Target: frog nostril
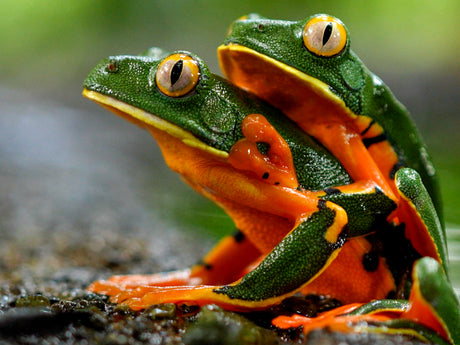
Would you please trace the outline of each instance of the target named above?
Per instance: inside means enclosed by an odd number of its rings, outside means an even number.
[[[118,71],[118,64],[114,61],[110,62],[106,65],[106,68],[105,68],[107,72],[112,73],[117,73]]]

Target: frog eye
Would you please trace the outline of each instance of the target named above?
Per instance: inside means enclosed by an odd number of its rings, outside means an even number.
[[[325,15],[320,15],[309,20],[305,26],[303,32],[303,41],[306,48],[311,52],[319,56],[326,57],[334,56],[340,53],[345,47],[347,40],[347,34],[344,26],[342,22],[336,18]]]
[[[199,69],[198,62],[186,54],[173,54],[163,60],[158,67],[156,74],[156,84],[160,91],[164,94],[171,97],[180,97],[188,94],[194,89],[198,82],[200,74]]]

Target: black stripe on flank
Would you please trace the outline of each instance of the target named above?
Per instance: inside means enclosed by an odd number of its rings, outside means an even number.
[[[369,123],[369,124],[367,128],[366,128],[361,132],[361,136],[364,136],[370,129],[375,123],[377,121],[373,120]]]
[[[323,190],[326,194],[327,195],[335,195],[343,193],[339,190],[339,189],[331,187],[328,187]]]
[[[244,233],[239,230],[237,230],[233,235],[233,237],[237,243],[241,243],[246,237]]]
[[[374,137],[361,139],[366,148],[369,148],[371,145],[382,142],[387,140],[387,136],[385,134],[381,134]]]
[[[344,244],[347,238],[348,230],[348,226],[346,225],[342,230],[340,234],[339,235],[337,240],[333,246],[334,250],[335,249],[341,248]]]

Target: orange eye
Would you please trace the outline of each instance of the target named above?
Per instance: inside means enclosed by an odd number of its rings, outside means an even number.
[[[156,74],[156,82],[157,86],[163,94],[172,97],[180,97],[188,94],[194,89],[198,82],[200,74],[198,62],[186,54],[173,54],[163,60],[158,67]]]
[[[340,53],[345,48],[347,40],[347,35],[345,27],[341,21],[331,16],[324,15],[320,15],[308,21],[303,30],[303,41],[306,48],[311,52],[319,56],[328,57],[334,56]]]

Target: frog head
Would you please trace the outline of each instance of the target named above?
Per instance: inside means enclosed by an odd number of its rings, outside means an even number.
[[[218,78],[212,77],[207,67],[198,57],[182,52],[170,54],[160,50],[150,50],[147,56],[115,56],[102,60],[93,70],[85,81],[85,96],[100,103],[133,122],[150,130],[162,130],[177,139],[220,157],[227,157],[230,148],[241,136],[241,131],[237,125],[245,115],[228,106],[227,108],[222,100],[227,98],[230,103],[234,91],[230,86],[219,82]]]
[[[237,84],[252,90],[257,87],[246,86],[250,81],[243,79],[252,76],[256,84],[260,76],[265,76],[265,83],[270,79],[278,83],[281,75],[283,84],[289,78],[292,86],[299,83],[292,81],[298,78],[305,79],[314,94],[322,95],[321,99],[315,102],[316,108],[319,101],[326,102],[325,106],[332,106],[329,104],[344,101],[354,113],[360,113],[363,96],[363,90],[366,86],[366,76],[365,69],[359,59],[350,49],[350,39],[345,25],[338,19],[328,15],[322,14],[313,16],[301,21],[291,21],[267,19],[257,15],[249,15],[234,22],[224,43],[218,50],[221,67],[225,75]],[[305,94],[306,90],[298,90]],[[280,92],[281,86],[275,92]],[[273,78],[269,77],[273,72]]]

